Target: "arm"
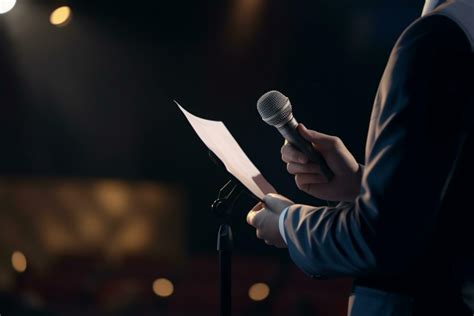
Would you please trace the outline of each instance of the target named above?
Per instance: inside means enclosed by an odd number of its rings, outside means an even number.
[[[457,153],[462,130],[460,124],[464,99],[463,90],[464,83],[456,80],[465,69],[465,61],[470,58],[468,42],[461,30],[452,22],[443,17],[429,17],[417,23],[402,35],[391,55],[376,98],[366,153],[366,165],[363,174],[361,191],[354,203],[346,203],[334,208],[297,205],[290,206],[284,220],[286,237],[290,254],[295,263],[309,275],[338,276],[362,276],[375,273],[393,274],[404,270],[421,254],[431,235],[437,219],[437,212],[444,187]]]

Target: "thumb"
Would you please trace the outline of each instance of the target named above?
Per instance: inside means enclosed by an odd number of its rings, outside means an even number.
[[[297,128],[301,136],[306,140],[316,145],[318,145],[322,147],[323,148],[329,146],[333,143],[333,136],[328,135],[312,130],[306,128],[305,125],[300,123]]]
[[[278,194],[270,193],[272,194],[269,194],[265,195],[263,201],[268,208],[273,212],[279,214],[286,208],[294,204],[294,202],[283,196]]]

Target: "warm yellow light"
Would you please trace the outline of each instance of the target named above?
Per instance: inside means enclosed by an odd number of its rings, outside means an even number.
[[[169,280],[164,278],[156,279],[153,283],[153,290],[156,295],[162,297],[168,297],[172,295],[174,291],[174,287],[173,283]]]
[[[68,24],[71,18],[71,11],[70,7],[66,6],[62,6],[53,11],[50,17],[50,23],[56,26],[64,26]]]
[[[264,283],[256,283],[249,288],[248,294],[250,298],[251,299],[255,301],[260,301],[264,300],[268,297],[270,293],[270,289],[268,285]]]
[[[120,181],[108,180],[98,182],[94,187],[95,195],[99,203],[101,208],[109,215],[115,218],[120,218],[124,216],[130,209],[131,196],[132,192],[131,188],[125,183]]]
[[[16,251],[12,254],[11,261],[12,265],[14,269],[18,272],[23,272],[26,270],[27,266],[27,261],[25,256],[22,252],[18,251]]]

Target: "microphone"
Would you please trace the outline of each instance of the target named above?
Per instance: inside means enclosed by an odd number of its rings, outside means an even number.
[[[288,97],[287,97],[278,91],[273,90],[266,93],[260,97],[257,103],[257,109],[263,120],[268,124],[277,128],[278,130],[285,139],[308,157],[310,161],[319,165],[321,169],[321,173],[325,176],[328,181],[331,181],[334,175],[321,154],[314,149],[313,145],[302,137],[297,130],[297,126],[298,124],[292,113],[292,106]]]

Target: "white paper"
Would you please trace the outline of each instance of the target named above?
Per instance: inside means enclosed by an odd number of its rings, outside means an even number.
[[[272,185],[262,176],[260,172],[250,160],[223,123],[219,121],[206,120],[198,117],[192,114],[187,111],[175,101],[175,102],[183,113],[199,137],[205,144],[223,163],[228,171],[259,199],[263,199],[264,195],[276,192]]]

